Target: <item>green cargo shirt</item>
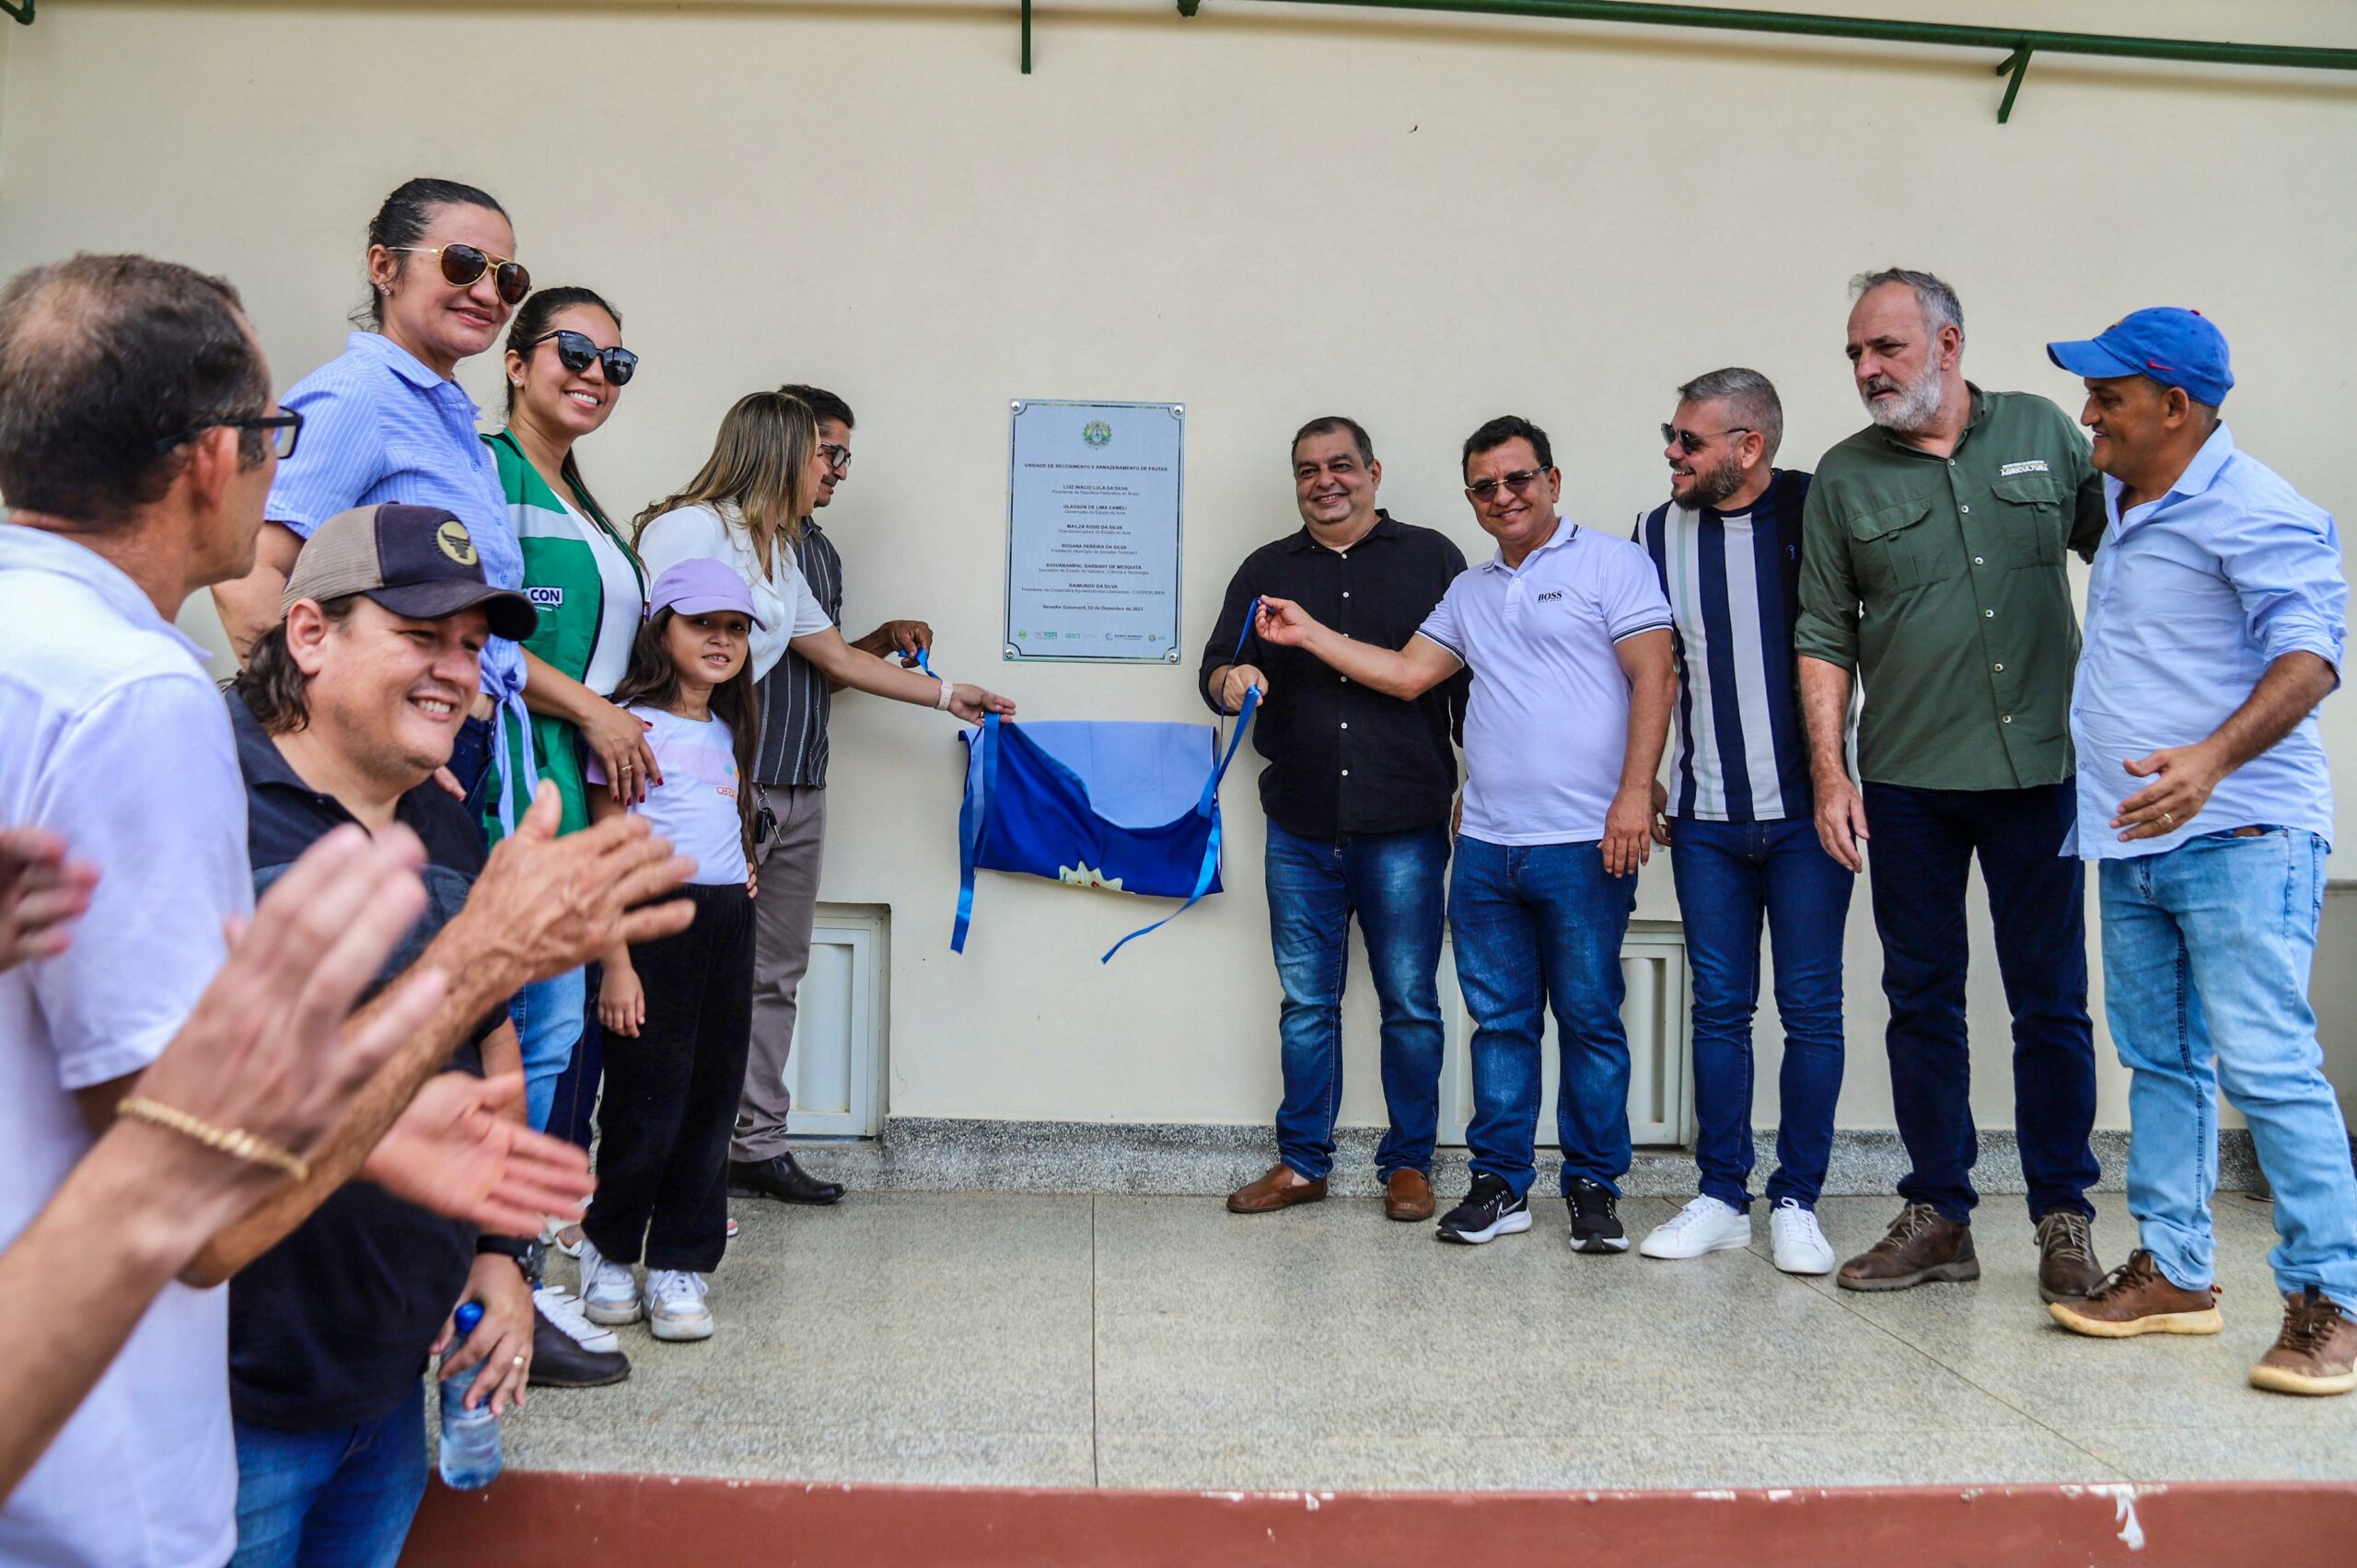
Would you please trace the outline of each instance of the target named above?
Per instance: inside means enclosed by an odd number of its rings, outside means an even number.
[[[1950,458],[1934,457],[1873,425],[1839,443],[1820,461],[1805,505],[1796,652],[1856,672],[1866,694],[1858,745],[1863,779],[1921,788],[1986,790],[2056,784],[2074,773],[2068,708],[2081,644],[2063,552],[2091,559],[2107,524],[2101,477],[2092,467],[2088,445],[2061,408],[2032,393],[1990,393],[1970,386],[1971,420]]]

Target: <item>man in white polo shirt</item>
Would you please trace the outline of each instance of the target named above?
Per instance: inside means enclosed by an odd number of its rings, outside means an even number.
[[[1447,907],[1460,990],[1475,1022],[1469,1196],[1439,1223],[1440,1240],[1476,1244],[1529,1228],[1544,1008],[1552,1004],[1561,1042],[1558,1122],[1573,1248],[1591,1254],[1626,1251],[1616,1183],[1629,1167],[1629,1051],[1620,1015],[1623,988],[1619,954],[1649,842],[1651,796],[1675,694],[1670,612],[1646,552],[1632,542],[1583,528],[1557,510],[1562,483],[1545,432],[1516,416],[1482,424],[1462,449],[1467,497],[1498,552],[1456,578],[1416,637],[1397,652],[1356,642],[1320,624],[1291,601],[1264,598],[1257,630],[1263,641],[1302,647],[1350,679],[1409,700],[1467,668],[1472,679],[1465,727],[1467,782]]]

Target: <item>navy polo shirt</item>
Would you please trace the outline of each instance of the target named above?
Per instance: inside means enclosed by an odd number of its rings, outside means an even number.
[[[230,1376],[232,1409],[237,1420],[281,1429],[309,1430],[362,1424],[382,1419],[413,1395],[431,1345],[465,1288],[476,1250],[476,1229],[394,1197],[371,1182],[355,1179],[335,1192],[304,1223],[235,1277],[230,1285]],[[337,800],[311,789],[294,771],[235,691],[226,699],[248,798],[248,842],[256,896],[260,896],[315,842],[353,819]],[[461,908],[485,859],[480,827],[461,804],[429,780],[400,799],[396,819],[415,830],[425,847],[427,908],[381,971],[379,986],[413,964],[435,934]],[[451,1069],[482,1075],[481,1042],[505,1016],[504,1008],[482,1021],[452,1059]]]

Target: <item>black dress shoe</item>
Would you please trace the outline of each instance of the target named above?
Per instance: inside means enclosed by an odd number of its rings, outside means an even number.
[[[792,1203],[819,1206],[836,1204],[846,1190],[839,1183],[820,1180],[801,1168],[790,1152],[784,1152],[760,1161],[730,1161],[728,1168],[728,1191],[733,1196],[766,1198]]]
[[[591,1350],[548,1316],[546,1305],[536,1298],[533,1350],[528,1382],[533,1388],[584,1388],[609,1386],[628,1379],[632,1365],[621,1350]],[[611,1332],[587,1323],[570,1298],[571,1318],[586,1334],[610,1344],[615,1339]]]

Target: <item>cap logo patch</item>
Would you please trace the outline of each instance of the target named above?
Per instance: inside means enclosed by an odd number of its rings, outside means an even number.
[[[446,520],[437,527],[435,536],[435,544],[447,557],[462,567],[474,567],[478,563],[479,557],[469,532],[463,524],[455,518]]]

